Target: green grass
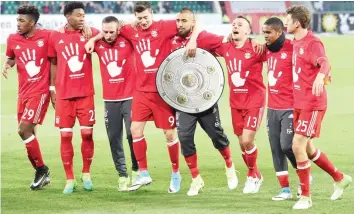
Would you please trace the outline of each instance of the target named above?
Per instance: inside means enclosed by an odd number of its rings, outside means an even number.
[[[85,192],[81,184],[75,193],[71,195],[62,195],[65,179],[59,151],[60,142],[59,131],[54,126],[54,110],[50,107],[43,126],[38,129],[38,137],[46,164],[50,167],[52,183],[42,191],[29,191],[29,186],[34,174],[26,155],[25,149],[17,133],[16,109],[17,87],[17,75],[14,69],[10,74],[8,81],[1,77],[1,143],[1,185],[2,213],[9,213],[167,213],[285,213],[292,212],[291,207],[296,201],[274,202],[270,198],[279,192],[279,188],[273,167],[264,120],[256,138],[256,142],[259,149],[258,165],[265,179],[264,183],[259,193],[255,195],[243,195],[242,190],[245,180],[246,169],[241,158],[237,138],[233,135],[228,104],[228,87],[219,103],[220,107],[222,124],[231,142],[232,155],[239,174],[240,183],[237,189],[233,191],[228,191],[224,169],[224,163],[218,152],[214,149],[210,140],[199,127],[195,137],[198,151],[200,172],[204,179],[206,185],[203,193],[193,198],[187,197],[186,193],[192,179],[181,155],[180,159],[181,171],[183,178],[181,191],[177,194],[172,195],[167,193],[171,170],[166,145],[162,131],[155,129],[153,123],[149,123],[145,131],[148,144],[148,158],[149,170],[153,180],[152,186],[133,193],[122,193],[117,191],[117,173],[113,165],[103,119],[103,107],[98,62],[95,55],[94,66],[96,93],[96,114],[97,123],[94,130],[95,154],[92,166],[92,176],[95,188],[93,192]],[[321,139],[317,140],[317,144],[342,171],[354,176],[354,152],[353,148],[354,138],[354,103],[353,99],[354,89],[354,66],[353,61],[354,37],[344,36],[322,37],[332,64],[333,83],[329,87],[329,105],[324,121]],[[333,184],[331,177],[314,165],[312,173],[314,180],[312,190],[313,206],[310,212],[317,213],[352,213],[354,194],[354,186],[349,187],[340,201],[330,201]],[[74,165],[76,177],[80,176],[82,164],[80,148],[81,143],[78,125],[76,124],[73,141],[75,150]],[[295,194],[298,179],[294,170],[290,168],[290,176],[292,189]],[[124,148],[128,151],[127,141]],[[3,54],[5,46],[1,46]],[[2,61],[5,56],[1,54]]]

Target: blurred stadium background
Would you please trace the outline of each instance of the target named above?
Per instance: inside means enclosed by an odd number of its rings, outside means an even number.
[[[95,152],[92,168],[92,174],[95,190],[89,193],[83,192],[81,184],[76,194],[69,196],[62,195],[64,184],[64,173],[59,152],[60,143],[59,132],[54,126],[54,111],[50,105],[43,127],[39,128],[38,136],[45,161],[51,170],[52,184],[43,191],[32,192],[27,189],[34,174],[27,159],[25,149],[17,134],[16,108],[17,86],[17,77],[14,69],[10,73],[8,81],[1,77],[1,213],[170,213],[287,213],[295,201],[272,202],[271,197],[278,193],[279,189],[273,167],[264,118],[256,140],[257,145],[260,150],[258,165],[266,180],[257,195],[245,195],[241,193],[244,185],[246,169],[241,158],[237,140],[232,131],[227,86],[219,102],[222,124],[231,142],[231,148],[240,183],[236,191],[228,192],[222,160],[205,133],[198,129],[195,137],[198,150],[200,170],[206,184],[205,191],[196,198],[187,198],[186,193],[192,180],[182,156],[180,162],[183,179],[181,192],[175,195],[167,194],[170,172],[169,161],[162,132],[149,123],[146,132],[150,172],[154,181],[152,186],[142,191],[127,194],[116,191],[118,177],[113,165],[103,120],[103,105],[101,92],[102,88],[97,57],[93,56],[94,71],[96,116],[97,123],[94,130]],[[329,105],[321,134],[321,139],[317,141],[320,147],[342,171],[354,176],[354,152],[353,148],[354,136],[354,102],[352,98],[354,93],[354,67],[353,63],[354,37],[354,1],[348,1],[237,1],[153,1],[155,19],[174,19],[177,12],[185,6],[194,10],[203,28],[211,32],[222,35],[228,35],[231,29],[230,23],[236,15],[244,15],[251,20],[253,31],[259,41],[263,41],[260,31],[262,25],[267,18],[275,16],[285,19],[285,9],[294,4],[303,4],[313,12],[312,28],[321,38],[325,45],[328,56],[332,64],[333,83],[329,87]],[[18,6],[24,4],[34,4],[40,9],[41,17],[39,21],[45,28],[58,29],[66,23],[66,18],[62,15],[64,2],[58,1],[1,1],[0,35],[1,65],[4,61],[7,35],[16,31],[16,11]],[[314,165],[312,173],[314,180],[312,187],[313,205],[311,213],[352,213],[354,195],[353,186],[345,192],[343,200],[333,202],[328,199],[332,193],[332,179]],[[132,12],[133,1],[84,1],[86,8],[86,23],[100,29],[102,20],[105,16],[115,14],[120,20],[134,20]],[[81,170],[80,138],[78,124],[74,136],[75,161],[74,165],[77,179]],[[290,169],[291,186],[295,193],[298,181],[295,171]],[[129,157],[127,157],[128,168],[130,166]],[[264,72],[264,82],[268,78]],[[124,151],[128,151],[127,142]]]

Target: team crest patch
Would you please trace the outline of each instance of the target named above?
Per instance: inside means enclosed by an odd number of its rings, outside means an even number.
[[[246,52],[244,56],[246,59],[250,59],[251,57],[251,53],[250,52]]]
[[[301,47],[299,51],[300,55],[303,55],[304,53],[304,49]]]
[[[157,37],[158,35],[157,31],[155,30],[154,29],[151,33],[152,38],[153,37]]]
[[[283,52],[282,54],[281,52],[281,59],[286,59],[287,58],[287,54]]]
[[[55,120],[56,124],[59,124],[60,122],[60,117],[58,115]]]
[[[123,41],[119,43],[119,47],[123,48],[124,46],[125,48],[125,41],[124,43]]]
[[[84,42],[85,41],[85,37],[83,36],[81,36],[80,39],[81,42]]]
[[[38,47],[43,47],[44,45],[44,41],[42,40],[37,40],[37,43]]]

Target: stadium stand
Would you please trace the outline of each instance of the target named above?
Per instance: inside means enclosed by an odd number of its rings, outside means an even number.
[[[154,13],[175,13],[181,10],[182,8],[187,6],[193,10],[197,13],[213,13],[213,2],[211,1],[151,1],[153,7]],[[29,1],[25,2],[13,1],[3,1],[0,3],[1,7],[1,14],[16,14],[17,7],[22,4],[31,4],[37,6],[42,14],[58,14],[62,13],[65,2],[57,1]],[[84,2],[86,8],[85,10],[87,14],[98,13],[132,13],[133,3],[132,1],[95,1],[93,2]]]

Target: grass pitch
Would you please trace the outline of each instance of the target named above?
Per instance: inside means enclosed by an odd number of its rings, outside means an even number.
[[[180,156],[181,173],[183,178],[181,191],[176,194],[167,194],[171,170],[166,144],[161,130],[157,130],[152,123],[148,123],[145,134],[148,144],[148,158],[149,170],[153,180],[152,185],[137,192],[117,192],[117,185],[118,176],[113,164],[105,129],[103,117],[103,104],[101,92],[101,82],[97,57],[93,55],[94,61],[94,73],[96,94],[95,99],[97,123],[94,130],[95,152],[92,168],[92,177],[95,189],[91,192],[85,192],[81,184],[76,192],[71,195],[63,195],[62,191],[65,183],[65,176],[60,157],[60,141],[59,130],[54,127],[54,111],[50,105],[44,124],[38,130],[38,137],[45,162],[50,167],[52,183],[41,191],[30,191],[29,186],[34,176],[34,172],[27,158],[24,145],[17,133],[16,108],[17,90],[17,75],[14,68],[10,73],[8,81],[1,77],[1,208],[3,213],[140,213],[282,213],[293,212],[291,208],[296,200],[271,202],[271,197],[279,192],[279,187],[272,164],[271,154],[264,121],[256,137],[256,143],[259,149],[258,166],[265,180],[258,194],[245,196],[242,192],[246,176],[246,169],[242,160],[236,136],[233,135],[228,98],[228,87],[226,87],[223,96],[219,102],[222,124],[231,142],[231,149],[234,162],[238,171],[239,185],[235,191],[228,190],[224,168],[224,162],[218,151],[214,149],[210,140],[202,130],[198,127],[195,137],[198,151],[200,172],[205,182],[204,192],[196,197],[187,197],[187,192],[192,179],[182,156]],[[354,151],[353,147],[354,139],[354,103],[353,99],[354,89],[353,36],[324,36],[322,38],[332,65],[332,84],[328,86],[329,104],[320,138],[316,143],[319,147],[335,164],[339,169],[354,177]],[[313,203],[310,213],[353,213],[354,187],[349,187],[345,192],[342,199],[337,201],[330,201],[333,185],[332,178],[313,164],[312,171],[314,182],[311,187]],[[75,176],[79,178],[82,165],[80,146],[81,142],[78,124],[75,125],[73,142],[75,151],[74,162]],[[292,190],[295,197],[298,178],[294,170],[289,170]],[[4,59],[5,46],[1,46],[1,65]],[[129,149],[125,140],[125,152]],[[130,159],[128,155],[127,159],[129,168]]]

